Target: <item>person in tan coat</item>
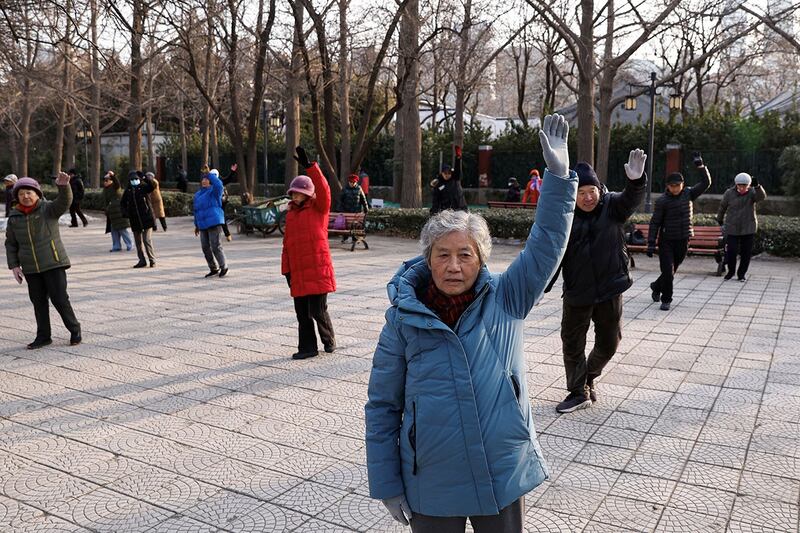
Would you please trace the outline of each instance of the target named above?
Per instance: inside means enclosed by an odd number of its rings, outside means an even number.
[[[149,195],[150,200],[153,212],[153,216],[159,220],[162,228],[166,233],[167,229],[165,211],[162,196],[160,190],[160,185],[154,174],[151,172],[146,173],[146,177],[150,180],[154,187],[153,191]]]

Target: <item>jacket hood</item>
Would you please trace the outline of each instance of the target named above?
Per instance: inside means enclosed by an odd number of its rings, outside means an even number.
[[[418,256],[412,259],[403,262],[393,277],[387,285],[387,292],[391,305],[396,306],[400,309],[421,311],[431,313],[417,297],[416,290],[430,283],[432,274],[423,256]],[[486,284],[490,282],[492,277],[485,264],[480,269],[474,288],[476,295],[481,291]]]

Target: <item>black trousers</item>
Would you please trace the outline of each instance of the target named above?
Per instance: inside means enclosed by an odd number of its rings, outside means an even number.
[[[498,515],[480,516],[470,516],[469,519],[475,533],[523,533],[524,497],[502,509]],[[410,524],[412,533],[464,533],[466,526],[467,517],[436,517],[416,513],[412,513]]]
[[[316,322],[320,338],[324,345],[331,346],[335,345],[335,337],[331,320],[327,310],[327,293],[293,298],[299,329],[298,351],[302,353],[317,352],[318,348],[317,340],[313,324]]]
[[[686,257],[688,246],[688,239],[672,240],[661,239],[659,243],[659,261],[661,274],[651,287],[655,291],[661,293],[661,302],[668,303],[672,302],[673,292],[673,283],[674,275],[680,265]]]
[[[79,200],[73,200],[70,206],[71,226],[77,226],[77,220],[76,215],[80,218],[84,226],[88,224],[88,222],[86,218],[82,212],[80,204],[82,202]]]
[[[80,324],[74,314],[67,292],[66,268],[59,268],[36,274],[25,274],[30,299],[33,304],[37,327],[36,339],[51,339],[51,329],[48,299],[53,305],[61,317],[67,330],[73,334],[80,332]]]
[[[622,337],[621,324],[623,303],[621,294],[609,300],[595,304],[575,306],[564,301],[561,326],[562,349],[566,375],[567,389],[572,393],[584,392],[586,385],[594,381],[614,355]],[[586,338],[589,326],[593,320],[595,327],[595,344],[587,359],[585,355]]]
[[[754,241],[754,233],[747,235],[727,235],[726,256],[725,260],[727,267],[728,273],[732,274],[736,272],[738,279],[744,278],[748,270],[752,253],[752,249]],[[737,255],[740,255],[741,259],[739,265],[738,272],[736,269]]]

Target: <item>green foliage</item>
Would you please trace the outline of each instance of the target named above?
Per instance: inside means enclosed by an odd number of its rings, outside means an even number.
[[[766,252],[772,255],[783,257],[800,257],[800,217],[759,216],[759,226],[754,245],[754,253]],[[429,217],[429,209],[384,208],[370,211],[367,217],[367,231],[411,238],[418,238],[422,228]],[[482,209],[477,212],[485,218],[490,228],[493,238],[526,239],[535,218],[536,209]],[[710,214],[695,215],[693,221],[696,226],[717,226],[715,216]],[[631,223],[649,223],[650,215],[637,212],[631,219]]]
[[[789,195],[800,196],[800,145],[793,145],[785,148],[782,153],[778,162],[778,167],[783,171],[782,180],[784,192]]]

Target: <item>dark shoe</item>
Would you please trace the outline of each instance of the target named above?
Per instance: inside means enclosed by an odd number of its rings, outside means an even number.
[[[147,266],[148,265],[144,262],[139,262],[132,267],[135,268],[143,268]]]
[[[556,411],[559,413],[569,413],[579,409],[587,408],[591,406],[591,400],[587,397],[585,393],[581,392],[582,393],[570,393],[567,398],[556,406]]]
[[[212,269],[203,277],[207,278],[212,277],[219,274],[219,270],[215,269]]]
[[[728,280],[732,279],[732,278],[734,274],[731,271],[724,276],[724,280]]]
[[[108,251],[112,253],[114,252],[118,252],[122,250],[120,249],[112,249]]]
[[[88,221],[84,221],[83,223],[83,227],[86,227],[88,225]]]
[[[744,276],[740,277],[738,277],[738,281],[740,282],[744,282],[748,279]]]
[[[156,262],[154,261],[150,261],[149,266],[150,268],[154,268],[156,266]]]
[[[52,344],[52,340],[50,338],[42,339],[36,338],[35,340],[27,345],[27,349],[36,349]]]
[[[596,402],[597,398],[595,388],[593,383],[587,383],[587,386],[588,396],[592,403]]]
[[[334,352],[336,348],[336,344],[334,343],[332,344],[325,344],[324,347],[324,351],[327,353],[332,353]]]
[[[220,278],[225,277],[228,272],[228,268],[226,267],[222,267],[219,272],[219,276]]]
[[[660,292],[654,288],[654,283],[651,283],[650,286],[652,292],[651,297],[654,302],[658,302],[660,299]]]
[[[660,306],[660,310],[666,311],[670,310],[670,303],[668,302],[662,302]]]
[[[300,360],[309,358],[314,357],[318,355],[318,351],[314,351],[312,352],[298,352],[292,355],[292,359]]]
[[[78,227],[77,223],[75,224],[70,224],[69,227]]]
[[[81,332],[79,330],[79,332],[71,334],[70,341],[70,346],[75,346],[81,344],[82,340]]]

